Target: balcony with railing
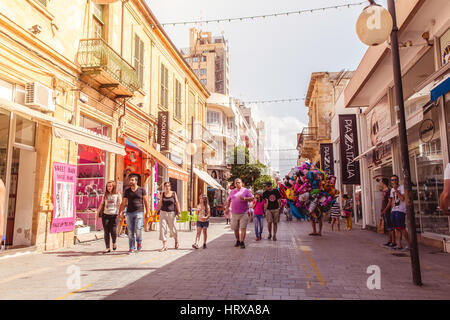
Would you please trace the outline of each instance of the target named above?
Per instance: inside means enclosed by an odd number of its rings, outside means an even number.
[[[135,69],[107,44],[103,39],[98,38],[96,39],[86,39],[80,40],[77,59],[82,71],[81,78],[88,78],[98,83],[100,89],[105,89],[107,94],[112,94],[114,98],[123,97],[131,97],[137,89],[141,86]]]
[[[304,127],[300,135],[298,144],[301,145],[305,142],[313,142],[317,141],[318,135],[318,128],[316,127]]]

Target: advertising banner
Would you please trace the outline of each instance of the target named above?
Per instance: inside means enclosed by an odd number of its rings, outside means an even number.
[[[327,144],[320,144],[321,164],[322,170],[326,172],[329,175],[334,175],[334,159],[333,148],[333,144],[329,143]]]
[[[167,111],[159,111],[158,114],[158,133],[157,142],[160,146],[160,151],[168,151],[169,149],[169,112]]]
[[[77,176],[77,167],[74,165],[53,162],[53,217],[50,229],[51,233],[65,232],[74,230],[75,222],[75,187]]]
[[[358,145],[357,122],[355,114],[349,114],[347,115],[339,115],[340,143],[341,167],[342,184],[347,185],[360,185],[360,170],[359,161],[353,161],[358,156],[359,152]]]

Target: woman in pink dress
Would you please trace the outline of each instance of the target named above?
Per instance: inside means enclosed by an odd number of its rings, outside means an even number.
[[[224,210],[224,217],[226,220],[226,224],[229,224],[230,220],[230,214],[229,210]],[[235,187],[234,188],[234,183],[232,183],[229,188],[229,192],[231,192]]]

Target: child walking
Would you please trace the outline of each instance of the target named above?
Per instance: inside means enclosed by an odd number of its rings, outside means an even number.
[[[206,249],[207,247],[206,243],[207,239],[207,229],[209,226],[209,220],[211,213],[210,207],[208,203],[208,199],[206,195],[202,195],[204,196],[201,196],[201,200],[197,208],[198,221],[197,222],[197,231],[196,235],[195,242],[192,246],[194,249],[198,249],[199,247],[198,245],[202,231],[203,231],[203,249]]]
[[[262,198],[262,193],[261,191],[257,191],[255,195],[255,199],[252,204],[254,220],[255,229],[256,241],[258,241],[262,239],[263,224],[264,216],[264,209],[265,199]]]

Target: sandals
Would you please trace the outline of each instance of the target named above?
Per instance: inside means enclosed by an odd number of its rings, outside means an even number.
[[[163,248],[158,251],[162,252],[167,251],[167,247],[163,247]]]

